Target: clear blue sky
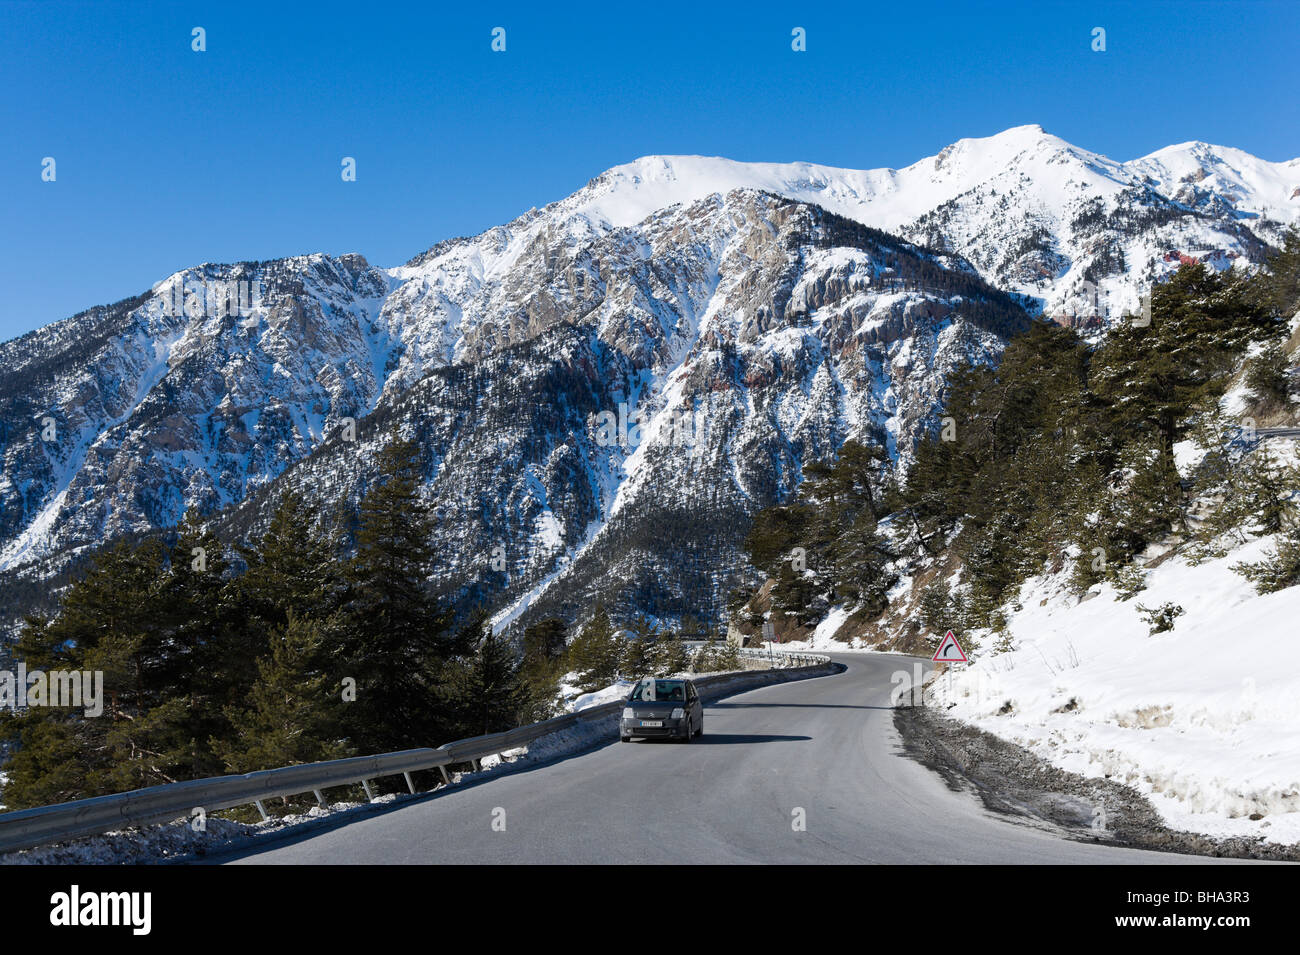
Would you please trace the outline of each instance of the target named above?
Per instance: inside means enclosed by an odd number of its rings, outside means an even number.
[[[957,139],[1029,123],[1122,161],[1191,138],[1236,146],[1275,161],[1300,156],[1300,1],[1103,3],[862,2],[844,5],[652,3],[552,4],[319,3],[104,3],[0,2],[0,163],[5,227],[0,232],[0,339],[132,294],[184,266],[314,252],[361,252],[375,265],[395,265],[448,236],[471,234],[568,194],[611,165],[656,152],[722,155],[745,160],[806,160],[851,167],[903,166]],[[358,181],[344,184],[339,175],[342,156],[356,157]],[[507,28],[505,54],[489,49],[494,26]],[[807,29],[807,53],[789,48],[794,26]],[[190,50],[194,26],[206,28],[207,52]],[[1107,52],[1089,48],[1095,26],[1107,29]],[[57,161],[57,182],[41,182],[41,160]]]

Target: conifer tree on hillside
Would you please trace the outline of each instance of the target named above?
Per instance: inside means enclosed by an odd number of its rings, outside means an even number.
[[[39,707],[5,721],[4,728],[16,748],[6,769],[10,777],[4,796],[9,806],[24,807],[119,791],[185,778],[195,764],[206,765],[207,754],[194,744],[199,726],[210,714],[196,714],[190,706],[192,685],[180,661],[195,662],[195,642],[187,636],[177,639],[178,595],[169,567],[175,563],[162,541],[154,536],[136,544],[123,540],[96,555],[84,574],[69,586],[54,619],[29,618],[14,651],[31,668],[103,672],[103,715],[87,718],[81,710]]]
[[[647,655],[648,669],[644,672],[657,677],[662,677],[688,670],[690,666],[690,656],[683,641],[676,638],[664,638],[654,641]]]
[[[329,621],[328,638],[335,655],[335,678],[355,681],[356,699],[344,706],[344,725],[356,750],[365,753],[376,753],[423,745],[444,734],[431,701],[444,664],[456,648],[448,632],[450,619],[433,598],[428,582],[433,566],[433,525],[429,509],[420,495],[422,464],[419,445],[395,435],[378,456],[379,475],[362,499],[357,520],[356,553],[344,570],[345,589],[340,611]]]
[[[566,648],[567,642],[566,638],[567,628],[563,620],[556,618],[547,618],[527,627],[524,631],[522,640],[524,660],[528,662],[556,661],[561,658]]]
[[[475,736],[504,731],[520,725],[529,708],[530,696],[513,649],[505,638],[496,634],[480,619],[477,625],[477,643],[469,654],[454,660],[447,669],[447,675],[440,691],[450,713],[454,714],[455,736]]]
[[[256,657],[266,649],[265,637],[248,627],[244,608],[237,601],[229,577],[231,570],[225,547],[193,512],[186,515],[169,549],[169,565],[154,612],[161,615],[168,634],[165,704],[150,711],[132,731],[151,734],[154,741],[148,748],[166,755],[166,746],[175,746],[174,753],[162,759],[176,766],[176,778],[193,778],[221,772],[221,766],[208,741],[231,731],[225,720],[225,707],[243,699],[256,674]]]
[[[628,635],[622,642],[623,653],[618,667],[618,672],[632,678],[637,678],[651,670],[653,659],[653,650],[659,636],[652,621],[643,614],[639,614],[628,629]]]
[[[944,410],[944,419],[938,432],[921,441],[915,450],[913,467],[900,494],[901,511],[918,542],[927,552],[936,553],[943,548],[971,498],[971,486],[993,445],[990,426],[980,398],[991,392],[994,380],[993,369],[978,364],[959,369],[951,375]]]
[[[1258,593],[1265,594],[1300,585],[1300,524],[1296,524],[1283,534],[1278,537],[1273,547],[1258,562],[1239,562],[1232,568],[1254,583]]]
[[[1065,547],[1069,532],[1059,505],[1068,490],[1070,473],[1086,469],[1093,454],[1091,412],[1086,393],[1087,350],[1073,332],[1041,321],[1010,343],[998,368],[971,367],[954,376],[942,430],[919,446],[915,463],[900,496],[904,512],[920,536],[941,543],[960,525],[963,533],[955,545],[970,570],[967,608],[976,621],[985,620],[1029,570]]]
[[[1276,411],[1288,412],[1292,403],[1290,392],[1289,359],[1280,341],[1272,341],[1245,365],[1244,378],[1249,395],[1259,410],[1267,414]]]
[[[337,738],[341,703],[338,689],[324,670],[323,643],[319,622],[288,611],[285,624],[271,633],[268,654],[257,661],[258,676],[247,694],[246,707],[227,709],[226,716],[235,731],[227,738],[210,741],[229,772],[241,773],[302,763],[341,758],[351,753]]]
[[[885,511],[884,475],[889,462],[882,448],[851,441],[844,443],[834,463],[813,462],[804,468],[805,478],[792,502],[763,510],[755,518],[744,543],[751,562],[775,581],[771,591],[771,608],[800,627],[820,620],[824,601],[859,603],[883,606],[883,596],[894,580],[885,570],[893,552],[878,530],[877,520]]]
[[[1267,261],[1266,268],[1251,287],[1257,290],[1256,299],[1263,307],[1282,320],[1290,319],[1300,308],[1300,227],[1292,226],[1284,238],[1282,247]]]
[[[6,804],[17,809],[112,791],[119,759],[130,754],[116,753],[107,744],[109,728],[117,721],[135,719],[159,701],[163,689],[157,672],[163,637],[157,620],[141,613],[154,599],[166,559],[160,542],[152,539],[139,548],[124,540],[96,555],[84,575],[66,590],[58,614],[52,619],[28,618],[15,648],[15,656],[31,668],[104,670],[104,714],[91,720],[74,711],[38,707],[6,719],[1,725],[14,748],[6,768],[9,778],[4,794]]]
[[[323,617],[334,609],[343,562],[338,559],[332,545],[316,529],[316,516],[299,490],[290,489],[281,498],[264,535],[252,544],[240,547],[240,553],[247,565],[237,584],[249,621],[269,630],[287,624],[288,615]]]
[[[564,659],[567,647],[567,628],[563,620],[549,617],[526,628],[522,640],[523,653],[520,674],[528,693],[529,700],[523,722],[531,722],[553,717],[560,679],[565,671]]]
[[[1152,291],[1150,324],[1123,323],[1110,334],[1093,361],[1092,386],[1111,409],[1112,424],[1124,434],[1146,431],[1157,435],[1165,471],[1173,470],[1173,446],[1189,428],[1191,410],[1222,393],[1240,355],[1254,342],[1261,341],[1280,330],[1279,320],[1249,294],[1245,278],[1213,273],[1203,265],[1185,266]]]
[[[609,685],[616,681],[624,655],[625,642],[616,632],[603,606],[598,605],[591,619],[579,632],[570,644],[565,657],[566,665],[577,674],[579,688],[589,692]]]

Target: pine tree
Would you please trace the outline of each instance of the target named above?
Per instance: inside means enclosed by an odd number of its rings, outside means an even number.
[[[643,614],[638,614],[629,630],[628,635],[622,642],[623,651],[619,666],[619,673],[632,678],[639,678],[649,673],[654,668],[656,648],[659,636],[652,621]]]
[[[951,589],[944,580],[935,580],[923,591],[918,604],[917,619],[928,633],[942,633],[949,629],[956,629],[957,625],[954,615],[953,597]]]
[[[665,677],[672,674],[686,671],[690,665],[689,655],[682,640],[673,638],[661,638],[651,642],[646,655],[647,665],[646,674],[658,677]]]
[[[1267,267],[1258,284],[1257,297],[1262,306],[1281,319],[1289,319],[1300,307],[1300,227],[1292,226],[1285,237],[1282,248],[1268,261]]]
[[[1280,331],[1280,321],[1254,299],[1243,279],[1220,275],[1198,265],[1185,266],[1153,290],[1150,325],[1123,324],[1111,333],[1093,361],[1093,388],[1111,408],[1116,429],[1144,428],[1156,436],[1166,471],[1172,470],[1173,445],[1184,435],[1193,409],[1222,393],[1239,355],[1253,342],[1264,340]]]
[[[566,647],[566,626],[563,620],[556,618],[548,618],[526,628],[523,635],[523,649],[525,663],[536,663],[556,661],[563,655]]]
[[[264,535],[256,543],[239,548],[247,568],[238,581],[241,599],[246,602],[247,615],[267,630],[285,626],[290,612],[299,616],[324,617],[334,609],[337,584],[344,566],[336,558],[333,547],[315,530],[316,516],[300,492],[290,488],[282,497]]]
[[[460,736],[475,736],[504,731],[521,724],[521,716],[528,708],[530,697],[513,650],[505,639],[493,633],[490,626],[482,626],[477,644],[471,655],[457,659],[450,665],[441,692],[449,711],[454,713]]]
[[[320,624],[289,609],[285,624],[272,633],[268,655],[257,661],[257,679],[247,694],[247,708],[229,708],[226,715],[235,730],[231,739],[212,739],[211,744],[229,772],[240,773],[349,756],[348,748],[338,740],[338,721],[342,705],[340,693],[323,669],[323,643]]]
[[[610,685],[617,679],[624,654],[624,641],[615,631],[603,606],[598,605],[591,619],[581,630],[570,644],[565,659],[568,668],[577,674],[578,686],[587,693]]]
[[[211,749],[210,738],[230,733],[224,708],[244,698],[256,675],[255,659],[265,649],[265,638],[251,634],[241,608],[230,601],[234,592],[228,579],[231,569],[223,545],[193,511],[185,516],[168,551],[169,567],[163,581],[156,612],[163,618],[169,637],[162,704],[149,711],[131,731],[150,740],[145,747],[154,754],[154,765],[167,768],[168,778],[197,778],[221,772],[221,761]]]
[[[697,673],[726,672],[740,669],[740,656],[737,648],[728,642],[720,645],[705,645],[697,651],[691,662],[691,669]]]
[[[1292,464],[1284,464],[1265,446],[1244,455],[1237,463],[1232,478],[1233,510],[1242,517],[1241,526],[1256,537],[1279,533],[1295,522],[1296,503],[1295,494],[1300,484],[1300,468]]]
[[[378,457],[379,477],[362,499],[358,514],[355,555],[345,568],[345,589],[340,612],[330,618],[326,636],[334,651],[336,681],[355,680],[356,699],[344,707],[344,725],[355,749],[362,753],[377,753],[425,745],[446,734],[431,700],[444,664],[456,647],[446,633],[450,621],[430,592],[428,579],[433,563],[431,515],[420,495],[422,467],[418,444],[395,435]]]
[[[12,746],[5,797],[8,806],[19,808],[120,791],[169,780],[175,767],[158,766],[155,753],[131,736],[150,711],[163,703],[175,687],[167,683],[173,671],[168,659],[171,647],[165,622],[157,610],[166,572],[167,552],[157,537],[136,544],[123,539],[96,555],[83,575],[69,586],[54,619],[28,618],[14,650],[29,668],[103,671],[104,714],[88,719],[79,711],[41,707],[4,722],[4,729]]]
[[[523,656],[520,675],[527,690],[529,701],[521,718],[523,722],[537,721],[557,715],[555,711],[560,681],[565,671],[564,657],[567,647],[567,629],[564,621],[557,618],[547,618],[525,629],[523,637]]]
[[[1281,343],[1276,341],[1269,343],[1260,353],[1247,362],[1244,371],[1245,383],[1258,411],[1264,413],[1288,410],[1291,403],[1290,392],[1289,359]]]
[[[1300,585],[1300,525],[1296,525],[1278,537],[1271,551],[1258,562],[1240,562],[1233,565],[1233,570],[1241,574],[1255,584],[1258,593],[1265,594]]]

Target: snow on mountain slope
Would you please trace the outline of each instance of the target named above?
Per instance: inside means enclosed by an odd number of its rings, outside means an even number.
[[[1171,252],[1204,257],[1221,266],[1236,260],[1259,262],[1266,243],[1277,243],[1284,227],[1300,220],[1300,159],[1273,164],[1232,148],[1190,143],[1168,147],[1141,159],[1121,163],[1074,146],[1036,126],[1023,126],[989,137],[962,140],[903,169],[850,170],[805,163],[748,163],[698,156],[653,156],[615,167],[554,208],[565,215],[583,217],[594,225],[625,226],[656,209],[734,188],[760,189],[815,204],[848,217],[964,256],[989,282],[1024,295],[1048,315],[1085,322],[1139,308],[1139,292],[1178,261],[1163,258]]]
[[[254,265],[200,267],[172,275],[143,297],[86,313],[0,346],[0,419],[3,468],[0,486],[0,567],[10,568],[68,546],[102,543],[118,534],[174,525],[190,506],[208,513],[236,502],[306,453],[344,417],[360,417],[372,408],[383,383],[386,340],[370,323],[389,287],[387,279],[358,257],[331,258],[317,255]],[[179,290],[223,289],[226,281],[247,281],[261,290],[247,314],[175,307]]]
[[[1074,148],[1034,126],[1013,128],[993,137],[960,140],[933,157],[925,158],[903,169],[852,170],[802,162],[784,163],[740,162],[721,158],[692,156],[649,156],[609,170],[561,205],[580,215],[615,226],[633,223],[653,211],[678,203],[689,203],[710,194],[740,188],[764,190],[814,204],[872,226],[897,232],[918,216],[1003,173],[1021,155],[1046,148],[1049,152]]]
[[[1300,158],[1281,163],[1265,161],[1235,148],[1210,145],[1202,142],[1190,142],[1164,148],[1128,164],[1131,169],[1151,177],[1164,193],[1192,207],[1213,195],[1227,199],[1238,213],[1247,217],[1257,216],[1281,222],[1294,222],[1300,200]]]
[[[1051,577],[1035,578],[1025,585],[1010,623],[1009,651],[995,652],[990,638],[967,666],[954,666],[927,690],[929,706],[1023,745],[1062,769],[1088,776],[1108,776],[1145,794],[1172,827],[1218,836],[1249,836],[1286,844],[1300,842],[1300,678],[1280,653],[1300,611],[1300,587],[1262,596],[1229,568],[1239,560],[1258,560],[1270,543],[1258,539],[1224,558],[1192,566],[1177,557],[1151,569],[1146,591],[1124,602],[1108,584],[1083,603],[1064,596]],[[1137,606],[1158,607],[1169,601],[1186,609],[1171,631],[1152,635]]]
[[[425,370],[409,387],[387,389],[352,447],[329,441],[280,479],[321,500],[354,499],[366,482],[375,451],[395,426],[426,448],[429,495],[440,522],[438,586],[498,607],[498,626],[530,613],[584,614],[599,599],[616,615],[710,616],[718,612],[742,560],[738,549],[749,513],[790,493],[807,461],[827,459],[849,437],[879,443],[904,459],[939,405],[947,371],[965,361],[989,361],[1028,319],[1006,296],[903,241],[806,205],[755,191],[739,191],[673,207],[580,244],[558,230],[537,233],[515,256],[507,280],[527,276],[514,293],[474,273],[470,298],[452,316],[445,298],[420,284],[411,304],[456,324],[443,341],[458,355],[494,341],[479,357]],[[490,256],[441,248],[424,265],[448,275],[465,264],[490,266]],[[257,522],[255,501],[235,519],[243,527]],[[506,567],[494,571],[490,558],[500,543]]]
[[[805,163],[767,164],[692,157],[649,157],[609,170],[572,195],[473,237],[442,242],[398,268],[376,270],[358,256],[316,256],[184,270],[138,298],[86,312],[0,346],[0,571],[104,541],[117,534],[172,525],[188,507],[208,513],[238,505],[327,443],[344,422],[392,405],[432,373],[481,363],[571,326],[597,341],[564,359],[625,377],[593,387],[592,396],[646,412],[648,441],[633,454],[603,450],[583,463],[581,492],[542,482],[509,489],[528,525],[504,522],[548,557],[522,558],[510,589],[555,573],[586,575],[582,560],[560,569],[555,554],[600,553],[609,539],[643,534],[638,502],[656,496],[689,512],[687,488],[709,487],[720,525],[791,490],[806,459],[828,455],[848,436],[872,436],[902,460],[940,398],[945,373],[957,360],[991,358],[1008,328],[1005,307],[962,294],[956,276],[973,271],[1057,315],[1063,311],[1085,321],[1105,295],[1115,307],[1134,304],[1140,284],[1177,265],[1169,251],[1205,255],[1219,265],[1258,258],[1300,208],[1296,163],[1269,163],[1230,149],[1188,143],[1124,164],[1074,147],[1036,127],[1020,127],[988,138],[963,140],[902,170],[845,170]],[[706,478],[660,484],[657,469],[685,464],[657,450],[667,409],[690,402],[713,430]],[[240,315],[188,314],[165,307],[179,282],[219,283],[254,281],[263,294]],[[811,205],[946,250],[921,256],[885,244],[791,202]],[[460,419],[459,442],[483,424]],[[56,440],[42,439],[44,420],[55,420]]]

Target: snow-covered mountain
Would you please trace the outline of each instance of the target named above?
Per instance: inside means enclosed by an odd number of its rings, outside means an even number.
[[[849,436],[873,442],[904,458],[939,405],[945,374],[959,362],[990,360],[1028,319],[1010,299],[950,262],[810,205],[755,191],[738,191],[659,211],[636,225],[569,246],[553,235],[516,259],[511,274],[528,273],[525,296],[494,314],[512,316],[517,343],[478,344],[487,332],[504,338],[510,324],[478,325],[455,349],[485,348],[477,358],[436,367],[413,384],[388,390],[361,425],[356,444],[333,439],[280,479],[323,501],[357,498],[369,478],[376,451],[394,426],[419,438],[440,528],[439,586],[497,608],[501,625],[526,612],[574,616],[602,599],[613,612],[706,617],[719,611],[742,563],[738,546],[752,511],[784,497],[796,484],[806,461],[829,458]],[[233,534],[266,518],[262,494],[227,517]]]
[[[965,257],[990,283],[1025,296],[1032,308],[1053,317],[1090,317],[1107,307],[1113,318],[1137,308],[1140,291],[1179,263],[1178,253],[1222,266],[1238,259],[1257,263],[1267,244],[1277,244],[1286,228],[1300,220],[1300,158],[1274,164],[1239,150],[1196,142],[1167,147],[1140,159],[1122,163],[1074,146],[1036,126],[1022,126],[987,138],[964,139],[903,169],[848,170],[806,163],[745,163],[706,157],[648,157],[610,170],[565,202],[594,220],[624,225],[650,210],[738,187],[761,189],[818,205],[844,216]]]
[[[673,615],[719,609],[748,513],[789,493],[807,460],[828,458],[851,435],[905,455],[937,408],[946,371],[961,361],[991,359],[1027,319],[1019,307],[959,263],[802,203],[743,189],[662,210],[627,228],[534,214],[476,238],[443,245],[409,266],[381,273],[356,256],[343,261],[320,256],[202,270],[169,279],[144,298],[86,314],[6,345],[4,390],[6,523],[3,556],[9,568],[176,522],[190,506],[211,513],[247,501],[224,519],[232,534],[258,524],[270,481],[292,482],[324,503],[360,495],[378,447],[394,424],[422,438],[430,491],[441,520],[439,584],[461,594],[479,586],[484,600],[540,595],[543,583],[563,576],[566,612],[590,597]],[[249,314],[191,315],[169,306],[180,282],[220,287],[242,280],[261,290]],[[345,441],[346,418],[359,419],[357,442]],[[507,569],[491,571],[490,557],[502,545]]]
[[[399,268],[375,269],[359,255],[197,267],[170,276],[141,297],[88,311],[0,346],[0,570],[36,583],[67,555],[115,537],[171,525],[190,507],[219,512],[232,534],[256,524],[277,480],[298,483],[320,496],[358,494],[383,429],[397,422],[425,438],[430,493],[444,519],[442,584],[462,593],[484,574],[494,546],[505,547],[508,568],[481,585],[506,619],[532,605],[571,612],[595,596],[666,614],[719,607],[748,513],[790,492],[808,460],[828,457],[850,436],[878,443],[902,461],[939,404],[945,373],[958,361],[991,359],[1026,318],[995,285],[1054,315],[1069,307],[1088,278],[1120,305],[1135,302],[1138,285],[1166,267],[1170,251],[1255,262],[1300,211],[1300,161],[1272,164],[1232,150],[1189,143],[1125,164],[1079,150],[1032,126],[965,141],[903,170],[851,171],[804,164],[752,164],[694,157],[652,157],[611,169],[571,196],[474,237],[443,242]],[[238,283],[252,291],[239,308],[225,307]],[[358,421],[358,442],[343,441],[349,418]],[[612,444],[601,425],[622,421]],[[916,246],[865,226],[898,232]]]

